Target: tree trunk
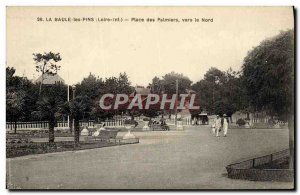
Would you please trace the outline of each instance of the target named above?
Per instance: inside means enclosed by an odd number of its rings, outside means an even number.
[[[50,119],[49,120],[49,143],[54,143],[54,134],[55,120],[54,118]]]
[[[39,86],[39,97],[41,95],[42,85],[42,81]]]
[[[55,118],[50,118],[49,121],[49,133],[48,131],[49,135],[49,143],[54,143],[55,138],[54,133],[55,122]]]
[[[71,135],[73,131],[73,118],[71,116],[69,119],[70,131]]]
[[[289,118],[288,122],[289,134],[289,148],[290,152],[289,161],[289,167],[290,169],[294,169],[294,115],[291,115]]]
[[[250,114],[251,113],[247,112],[247,120],[250,120]]]
[[[14,124],[14,134],[17,134],[17,121],[15,121]]]
[[[80,130],[79,119],[76,119],[75,117],[74,124],[74,146],[77,147],[79,146],[80,132]]]

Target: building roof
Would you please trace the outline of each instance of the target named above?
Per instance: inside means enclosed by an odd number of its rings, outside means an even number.
[[[191,89],[186,89],[186,92],[189,94],[195,94],[197,92]]]
[[[55,84],[59,83],[59,82],[64,84],[65,83],[64,79],[61,78],[58,74],[52,75],[44,74],[44,77],[43,84]],[[39,83],[42,82],[42,76],[39,76],[38,80],[37,78],[35,82],[35,83]]]
[[[143,95],[147,95],[151,93],[151,89],[150,88],[146,88],[141,86],[136,86],[134,92],[130,94],[130,97],[132,97],[136,95],[137,94]]]

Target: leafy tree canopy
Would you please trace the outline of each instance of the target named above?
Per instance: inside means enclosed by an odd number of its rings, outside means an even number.
[[[293,114],[294,98],[294,35],[293,30],[289,30],[280,33],[279,35],[261,42],[258,46],[252,49],[245,58],[243,66],[244,84],[247,90],[247,94],[249,97],[250,104],[254,106],[258,110],[267,110],[272,115],[278,115],[285,118],[288,114]]]

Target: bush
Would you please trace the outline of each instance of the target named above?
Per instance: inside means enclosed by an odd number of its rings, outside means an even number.
[[[275,125],[276,123],[274,119],[270,118],[268,121],[268,124],[271,126]]]
[[[238,126],[242,126],[246,124],[246,123],[244,119],[238,119],[236,123]]]

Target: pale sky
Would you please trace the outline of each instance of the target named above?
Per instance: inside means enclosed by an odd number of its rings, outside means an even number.
[[[194,82],[199,81],[210,67],[214,66],[221,70],[227,70],[230,66],[235,70],[240,70],[244,58],[249,50],[266,38],[276,35],[282,30],[293,29],[294,25],[292,7],[7,7],[7,66],[14,66],[17,70],[17,75],[26,75],[30,80],[39,76],[35,69],[32,53],[57,52],[61,54],[62,60],[57,64],[61,65],[61,70],[57,73],[68,82],[68,73],[70,85],[79,82],[91,72],[96,75],[101,77],[118,76],[120,72],[126,72],[133,85],[148,85],[154,76],[162,76],[172,71],[182,73]],[[63,17],[80,18],[87,17],[102,18],[107,17],[112,18],[117,17],[130,19],[129,21],[117,22],[45,22],[46,17]],[[181,22],[166,23],[129,22],[132,17],[141,18],[178,18]],[[183,18],[212,18],[214,22],[198,22],[186,23],[182,22]],[[37,17],[43,17],[44,22],[37,22]]]

